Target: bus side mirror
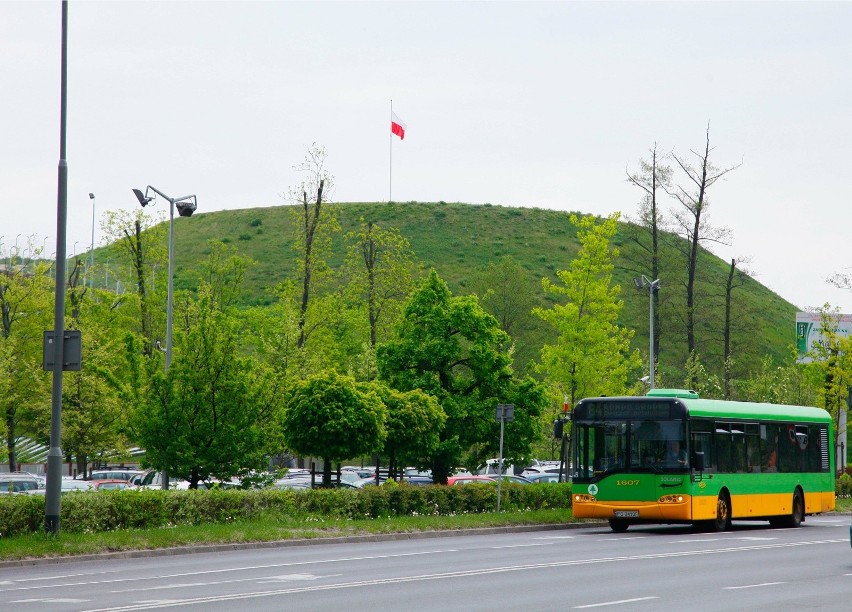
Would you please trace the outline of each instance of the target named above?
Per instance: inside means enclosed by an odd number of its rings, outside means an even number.
[[[562,439],[564,432],[564,422],[561,418],[557,418],[553,423],[554,427],[554,431],[553,436],[557,439]]]
[[[692,465],[693,469],[700,472],[704,471],[705,467],[705,453],[700,451],[693,452],[693,458]]]

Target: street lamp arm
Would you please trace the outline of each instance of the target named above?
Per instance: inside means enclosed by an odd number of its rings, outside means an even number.
[[[194,194],[175,198],[170,197],[165,194],[153,186],[149,185],[146,188],[146,197],[149,190],[153,192],[162,197],[173,205],[178,202],[189,200],[192,199],[194,202],[196,197]]]

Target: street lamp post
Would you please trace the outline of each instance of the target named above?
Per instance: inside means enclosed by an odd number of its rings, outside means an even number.
[[[654,294],[659,290],[661,281],[660,279],[652,280],[647,277],[644,274],[634,279],[634,283],[638,289],[648,288],[649,292],[650,312],[650,318],[649,332],[650,342],[649,365],[649,388],[654,390],[655,384],[655,359],[654,326]]]
[[[154,197],[147,194],[151,191],[167,200],[170,204],[169,221],[168,269],[167,278],[167,311],[166,334],[165,369],[167,373],[171,362],[172,347],[173,302],[174,236],[174,211],[176,206],[180,216],[190,217],[197,208],[196,195],[189,195],[178,198],[171,198],[152,186],[147,185],[144,195],[140,189],[132,189],[143,209]],[[162,483],[163,489],[168,489],[168,474],[164,472]]]
[[[95,208],[96,198],[95,194],[90,192],[89,197],[92,201],[92,222],[91,237],[90,260],[89,271],[87,275],[89,278],[89,287],[93,289],[94,276],[93,278],[94,258],[94,248],[95,226]]]

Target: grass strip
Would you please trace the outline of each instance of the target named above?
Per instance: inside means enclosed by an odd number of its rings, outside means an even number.
[[[412,533],[429,531],[546,524],[558,524],[574,521],[569,509],[520,512],[486,513],[449,516],[412,516],[371,519],[332,519],[319,516],[279,516],[265,515],[255,520],[138,530],[132,529],[93,533],[72,533],[60,532],[57,536],[41,533],[12,537],[0,538],[0,561],[17,560],[135,550],[147,550],[183,546],[241,543],[393,533]]]

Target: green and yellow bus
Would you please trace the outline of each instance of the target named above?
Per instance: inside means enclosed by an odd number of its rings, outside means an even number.
[[[580,401],[573,410],[571,478],[573,483],[573,513],[575,517],[607,519],[615,532],[624,532],[633,523],[692,523],[717,532],[730,529],[732,519],[767,520],[774,526],[798,527],[807,515],[831,510],[835,508],[832,417],[824,410],[810,407],[700,399],[694,391],[656,388],[643,397],[612,397],[590,398]]]

